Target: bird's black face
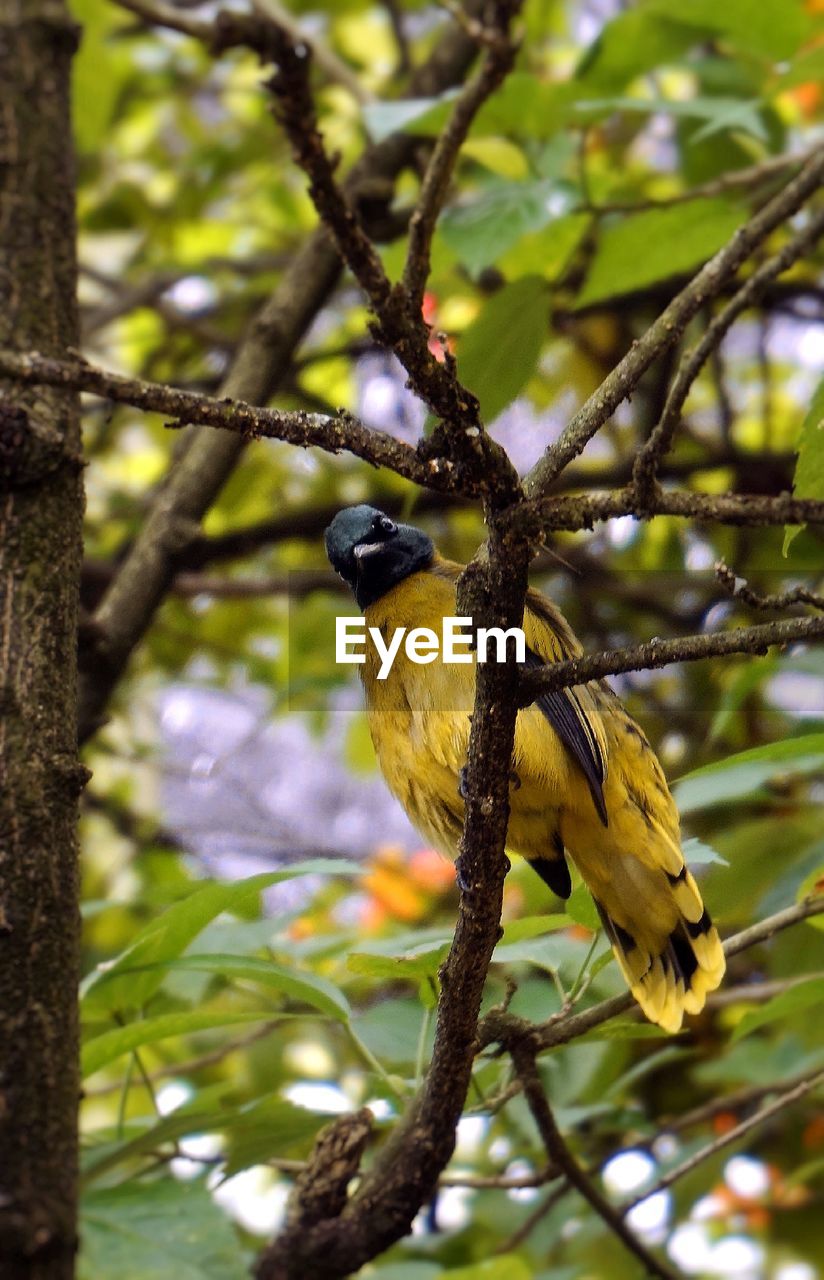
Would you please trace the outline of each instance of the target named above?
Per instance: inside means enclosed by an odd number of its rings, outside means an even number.
[[[359,606],[364,609],[412,573],[424,568],[431,562],[435,548],[427,535],[412,526],[397,524],[382,512],[370,506],[363,504],[339,511],[325,533],[325,543],[328,557],[333,567],[352,589]]]

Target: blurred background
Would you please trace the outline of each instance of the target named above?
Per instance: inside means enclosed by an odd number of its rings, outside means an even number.
[[[410,1098],[428,1062],[436,985],[458,904],[452,865],[423,845],[377,774],[354,667],[336,668],[330,643],[336,614],[356,611],[325,559],[321,532],[339,507],[366,500],[425,527],[445,555],[465,562],[485,535],[479,512],[349,459],[263,440],[248,445],[198,534],[179,551],[176,578],[85,753],[93,774],[83,813],[87,1071],[84,1117],[86,1212],[81,1274],[89,1280],[160,1280],[172,1274],[233,1280],[282,1218],[291,1182],[328,1116],[368,1103],[385,1126]],[[424,308],[436,354],[451,350],[493,433],[525,472],[676,291],[794,171],[788,160],[823,140],[824,8],[819,0],[643,0],[527,0],[518,66],[471,130],[439,228]],[[213,58],[200,43],[101,0],[73,0],[84,31],[75,88],[84,354],[111,369],[216,393],[257,311],[277,290],[317,220],[271,111],[259,64],[242,51]],[[734,959],[724,988],[677,1039],[627,1017],[549,1055],[541,1063],[560,1123],[581,1160],[617,1202],[637,1200],[628,1221],[687,1276],[812,1280],[823,1273],[824,1126],[820,1086],[718,1151],[707,1150],[772,1096],[823,1069],[824,938],[819,917]],[[617,677],[613,683],[652,741],[675,788],[705,898],[725,936],[794,903],[824,878],[824,651],[799,646],[757,658],[730,658]],[[436,1276],[621,1280],[641,1273],[575,1193],[542,1184],[543,1157],[522,1099],[508,1096],[504,1060],[480,1058],[448,1178],[412,1236],[363,1273],[385,1280],[434,1280]],[[561,606],[588,651],[764,620],[723,592],[712,570],[719,558],[764,594],[823,582],[822,530],[739,529],[627,518],[548,540],[531,578]],[[664,483],[701,491],[776,494],[793,487],[797,449],[824,417],[824,288],[820,255],[787,272],[737,324],[694,386]],[[404,228],[428,142],[446,120],[450,95],[399,103],[409,72],[436,50],[453,21],[445,7],[411,0],[330,0],[292,5],[286,18],[313,46],[320,123],[345,172],[366,145],[402,128],[420,137],[420,153],[389,193],[380,252],[393,278],[403,266]],[[516,980],[515,1012],[543,1021],[572,993],[584,1005],[624,989],[582,889],[565,908],[524,865],[507,878],[504,933],[487,986],[490,1005]],[[411,443],[430,427],[396,363],[373,343],[361,294],[344,274],[311,319],[273,402],[327,413],[341,407]],[[87,507],[84,606],[93,614],[183,446],[162,418],[89,399],[85,405]],[[559,493],[618,487],[661,411],[674,364],[664,359],[558,482]],[[796,477],[798,492],[823,497],[824,456]],[[699,1151],[697,1168],[652,1195],[659,1178]],[[210,21],[220,6],[185,2],[182,12]],[[711,317],[709,308],[686,334],[691,347]],[[278,0],[259,0],[262,9],[283,19]]]

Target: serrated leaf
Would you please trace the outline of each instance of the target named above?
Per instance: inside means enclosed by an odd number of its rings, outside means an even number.
[[[547,334],[549,306],[549,295],[546,283],[539,276],[526,276],[504,287],[490,298],[477,318],[465,331],[458,344],[457,359],[459,375],[465,386],[479,398],[483,420],[489,424],[513,401],[535,372],[539,355]]]
[[[511,182],[490,184],[484,192],[466,204],[454,206],[445,212],[440,223],[440,230],[446,243],[473,274],[494,263],[525,234],[540,230],[568,213],[574,201],[574,193],[570,187],[553,179],[529,182]]]
[[[92,1192],[83,1199],[81,1210],[79,1280],[170,1280],[244,1280],[247,1271],[238,1239],[226,1215],[214,1202],[201,1181],[182,1183],[170,1177],[150,1181],[134,1181],[112,1189]]]
[[[688,865],[695,865],[718,864],[724,866],[730,866],[729,862],[713,848],[704,842],[694,837],[682,841],[682,852]]]
[[[722,761],[699,768],[678,781],[673,788],[673,793],[680,811],[684,814],[722,803],[741,799],[755,794],[773,777],[786,774],[806,774],[824,768],[824,734],[818,733],[780,741],[736,754]]]
[[[820,1004],[824,1001],[824,977],[817,977],[799,982],[773,998],[761,1007],[745,1014],[733,1031],[733,1040],[739,1040],[761,1027],[804,1011]]]
[[[667,208],[647,210],[623,217],[604,226],[590,269],[575,305],[580,307],[634,291],[695,268],[713,256],[730,238],[746,217],[745,207],[721,198],[694,200]]]
[[[685,99],[667,99],[656,97],[616,97],[578,100],[574,107],[575,113],[593,121],[615,113],[669,115],[680,118],[704,121],[704,125],[691,140],[697,142],[725,129],[745,132],[762,141],[767,141],[767,131],[761,115],[761,102],[757,99],[742,99],[722,96],[712,97],[697,96]]]
[[[728,0],[721,4],[714,0],[645,0],[644,8],[649,12],[655,12],[668,21],[683,23],[726,36],[738,50],[759,55],[774,63],[792,56],[802,43],[809,29],[809,19],[798,0]]]
[[[799,498],[824,499],[824,377],[817,386],[808,411],[802,424],[793,484],[794,495]],[[803,526],[788,526],[785,530],[783,553],[786,557],[791,544]]]

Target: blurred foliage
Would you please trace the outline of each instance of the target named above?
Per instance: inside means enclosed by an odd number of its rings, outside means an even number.
[[[341,837],[352,814],[314,807],[308,784],[342,766],[365,788],[375,766],[349,669],[335,667],[328,644],[336,614],[355,611],[326,570],[320,532],[334,506],[367,499],[418,518],[419,493],[350,459],[260,442],[250,447],[205,522],[205,542],[158,614],[87,757],[94,774],[83,824],[86,935],[83,1280],[234,1279],[282,1215],[291,1177],[331,1113],[370,1102],[383,1129],[411,1097],[428,1063],[439,970],[458,902],[452,868],[430,850],[394,846],[353,790],[368,836]],[[607,0],[528,0],[517,69],[473,125],[436,242],[425,307],[498,435],[525,470],[694,268],[714,252],[783,180],[771,159],[807,148],[821,131],[824,17],[821,0],[645,0],[622,7]],[[251,319],[316,221],[251,56],[236,51],[215,61],[194,40],[149,27],[103,0],[72,0],[85,37],[75,67],[82,309],[87,354],[116,369],[214,391]],[[799,649],[623,677],[616,682],[673,776],[705,896],[725,934],[790,905],[824,878],[824,655]],[[676,1039],[625,1017],[545,1056],[541,1067],[560,1122],[581,1161],[596,1175],[618,1151],[645,1152],[650,1173],[633,1194],[751,1114],[761,1089],[823,1066],[824,935],[819,917],[733,959],[722,997]],[[798,493],[824,498],[820,258],[797,266],[740,322],[694,387],[672,460],[693,489],[775,492],[790,487],[798,444]],[[767,593],[822,578],[821,531],[774,530],[693,528],[662,518],[556,537],[534,570],[591,650],[748,621],[747,609],[722,595],[710,571],[719,556]],[[824,1193],[824,1137],[819,1090],[675,1182],[656,1221],[636,1215],[634,1225],[697,1274],[803,1280],[824,1273],[819,1204]],[[573,1193],[445,1185],[415,1234],[363,1272],[379,1280],[636,1278],[639,1267]],[[360,80],[367,105],[316,69],[320,122],[345,168],[371,138],[400,129],[437,134],[453,100],[398,101],[407,51],[416,62],[437,44],[449,16],[427,3],[329,0],[292,6],[297,20]],[[508,877],[503,933],[487,986],[488,1007],[515,981],[514,1012],[545,1021],[572,992],[582,1007],[624,989],[582,889],[564,906],[521,864]],[[197,813],[220,757],[235,757],[254,730],[225,743],[218,726],[208,761],[176,755],[173,705],[196,717],[207,690],[241,696],[265,688],[256,724],[302,722],[308,746],[280,792],[262,784],[287,773],[291,753],[248,752],[231,799],[249,813],[266,871],[238,882],[232,818],[221,853],[204,862],[200,845],[168,817],[168,787],[174,775]],[[392,362],[374,350],[362,301],[346,278],[313,325],[276,397],[280,406],[346,406],[409,440],[425,422]],[[89,606],[139,527],[177,444],[160,418],[94,402],[87,405]],[[506,1060],[479,1058],[450,1176],[529,1176],[546,1163],[522,1098],[509,1096]],[[655,369],[583,456],[576,484],[618,482],[661,408],[666,381]],[[484,534],[478,512],[430,498],[420,515],[446,555],[467,560]],[[728,1172],[732,1153],[748,1153],[762,1172],[755,1191],[742,1190]],[[404,244],[381,246],[389,271],[398,274]],[[230,555],[222,538],[248,530],[244,555]],[[404,173],[395,204],[409,206],[416,180]],[[397,13],[409,50],[392,34]]]

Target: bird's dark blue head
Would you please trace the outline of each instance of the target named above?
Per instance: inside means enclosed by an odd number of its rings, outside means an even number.
[[[325,532],[325,543],[328,557],[334,569],[350,586],[361,609],[366,608],[411,574],[428,566],[434,557],[434,545],[427,535],[412,526],[395,523],[389,516],[369,505],[362,504],[344,509],[337,514]]]

